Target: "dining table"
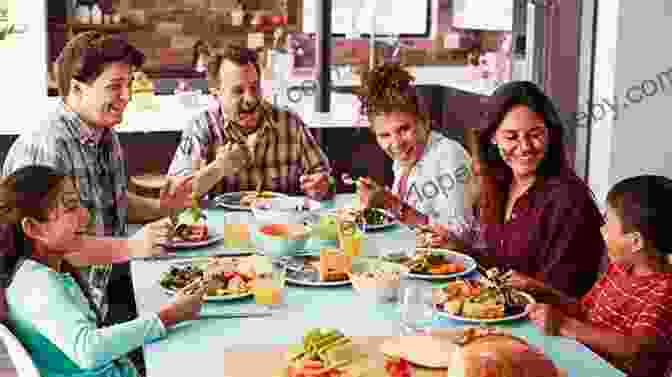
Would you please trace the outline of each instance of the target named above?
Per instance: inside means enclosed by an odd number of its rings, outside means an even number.
[[[235,312],[241,308],[253,308],[257,306],[251,297],[228,301],[204,302],[200,319],[181,323],[167,330],[166,337],[143,346],[146,377],[184,376],[195,375],[202,377],[272,376],[267,373],[269,366],[282,361],[282,354],[288,345],[300,344],[305,331],[312,328],[334,328],[351,337],[388,337],[400,335],[400,311],[398,302],[379,303],[356,293],[351,285],[332,287],[319,287],[288,285],[285,289],[285,304],[266,316],[218,316],[217,314]],[[625,375],[587,347],[573,339],[557,336],[545,336],[527,318],[498,323],[498,327],[524,339],[542,349],[554,363],[571,377],[619,377]],[[198,258],[220,255],[244,255],[254,251],[226,248],[223,241],[204,247],[177,251],[158,257],[132,260],[130,264],[134,292],[138,313],[157,312],[161,306],[171,301],[172,297],[159,284],[160,278],[173,264]],[[404,225],[396,224],[388,228],[366,233],[362,253],[368,257],[377,257],[382,254],[415,251],[415,231]],[[210,204],[205,209],[209,228],[216,230],[223,226],[226,216],[233,211]],[[353,204],[353,194],[338,194],[333,200],[322,202],[321,212]],[[435,315],[431,326],[438,328],[457,328],[468,324]],[[430,289],[440,283],[407,278],[403,277],[401,285],[421,285]],[[247,216],[252,232],[255,226],[252,213],[243,211],[241,217]],[[144,236],[141,229],[131,237],[137,238]]]

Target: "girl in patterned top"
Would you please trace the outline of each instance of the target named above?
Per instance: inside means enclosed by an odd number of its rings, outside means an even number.
[[[414,77],[398,64],[384,64],[364,74],[359,98],[362,104],[361,112],[368,117],[371,131],[380,147],[393,161],[394,183],[392,189],[386,189],[369,177],[362,177],[357,182],[361,207],[383,208],[393,213],[405,224],[416,225],[462,223],[466,207],[465,188],[470,178],[470,157],[461,144],[431,129],[431,120],[413,84]]]
[[[672,250],[672,233],[668,229],[672,214],[672,180],[662,176],[644,175],[626,179],[616,184],[607,196],[606,224],[602,228],[602,233],[607,245],[610,261],[607,271],[586,295],[574,303],[557,291],[535,281],[519,276],[512,278],[512,286],[527,290],[546,293],[548,303],[532,305],[530,316],[536,325],[550,332],[574,338],[588,345],[631,376],[663,377],[668,362],[672,356],[672,266],[666,261]]]

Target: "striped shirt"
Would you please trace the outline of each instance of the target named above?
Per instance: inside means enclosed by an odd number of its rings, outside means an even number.
[[[636,276],[630,273],[630,269],[626,266],[611,262],[607,271],[587,294],[580,301],[585,321],[593,325],[610,329],[626,335],[637,336],[657,337],[666,341],[660,354],[646,359],[651,364],[642,366],[644,372],[637,371],[634,375],[663,376],[665,372],[667,363],[672,354],[672,273],[654,273],[644,276]],[[633,373],[633,360],[619,360],[609,355],[603,355],[615,365],[628,372]]]
[[[71,111],[60,100],[57,106],[37,128],[19,136],[9,150],[2,169],[3,176],[8,176],[23,167],[33,165],[45,165],[56,169],[69,176],[77,178],[81,205],[89,210],[92,219],[89,234],[101,236],[127,236],[128,184],[127,167],[119,139],[115,131],[111,129],[93,129],[86,126],[76,112]],[[111,269],[110,264],[93,267],[88,275],[94,298],[104,315],[106,311],[104,296]]]
[[[218,193],[255,190],[260,182],[264,190],[295,194],[301,194],[300,176],[304,174],[331,173],[328,159],[305,124],[295,113],[277,108],[266,102],[260,105],[262,123],[256,133],[256,141],[252,148],[252,163],[235,175],[225,177],[210,192]],[[246,144],[247,137],[226,118],[217,102],[213,99],[209,107],[189,122],[183,131],[181,140],[169,169],[169,175],[186,176],[194,173],[194,161],[202,161],[209,163],[214,160],[217,147],[229,143],[237,143]]]

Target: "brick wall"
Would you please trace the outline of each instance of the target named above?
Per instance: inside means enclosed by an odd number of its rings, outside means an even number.
[[[123,14],[127,14],[130,21],[143,24],[143,29],[127,32],[128,40],[147,54],[147,67],[154,67],[168,65],[188,65],[192,63],[194,46],[198,40],[204,40],[215,48],[220,48],[230,43],[247,44],[247,38],[250,28],[237,28],[231,26],[230,10],[235,6],[235,0],[115,0],[115,5]],[[245,0],[248,10],[271,10],[277,7],[279,0]],[[297,0],[289,2],[288,7],[291,13],[297,9]]]
[[[111,2],[112,6],[133,23],[141,26],[125,33],[130,41],[144,52],[148,58],[144,69],[154,77],[189,77],[189,69],[192,63],[194,45],[202,39],[217,49],[230,43],[247,44],[251,27],[232,27],[230,12],[236,0],[105,0]],[[439,64],[467,64],[468,49],[488,43],[479,40],[485,35],[493,34],[495,38],[483,38],[497,41],[499,33],[481,33],[452,29],[452,0],[432,0],[432,34],[430,38],[408,40],[413,46],[402,51],[402,63],[410,65]],[[333,64],[365,64],[368,60],[368,40],[341,40],[335,42]],[[51,62],[55,59],[65,42],[67,32],[62,28],[53,27],[50,22],[49,33],[49,46]],[[299,30],[302,17],[303,0],[288,0],[289,23]],[[243,0],[249,10],[266,10],[277,9],[281,0]],[[272,38],[270,31],[267,35],[267,41]]]

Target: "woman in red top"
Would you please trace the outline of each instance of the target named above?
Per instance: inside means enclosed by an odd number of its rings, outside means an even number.
[[[493,101],[487,125],[479,136],[477,161],[480,169],[479,182],[479,196],[473,218],[464,224],[449,224],[436,228],[435,243],[462,248],[485,265],[494,265],[504,269],[511,269],[546,283],[570,296],[578,297],[586,293],[596,280],[605,254],[605,245],[600,233],[602,217],[587,186],[568,165],[563,143],[563,125],[551,101],[540,89],[530,82],[511,82],[499,87],[491,97]]]
[[[672,232],[668,230],[672,211],[672,180],[661,176],[645,175],[623,180],[614,186],[607,197],[607,221],[602,230],[608,249],[610,260],[608,271],[580,301],[571,303],[558,292],[533,281],[516,278],[511,281],[512,285],[527,290],[545,290],[558,300],[551,300],[556,305],[542,304],[531,305],[530,318],[540,327],[565,336],[572,337],[588,345],[627,373],[631,377],[662,377],[672,357],[672,266],[666,261],[672,250]]]

